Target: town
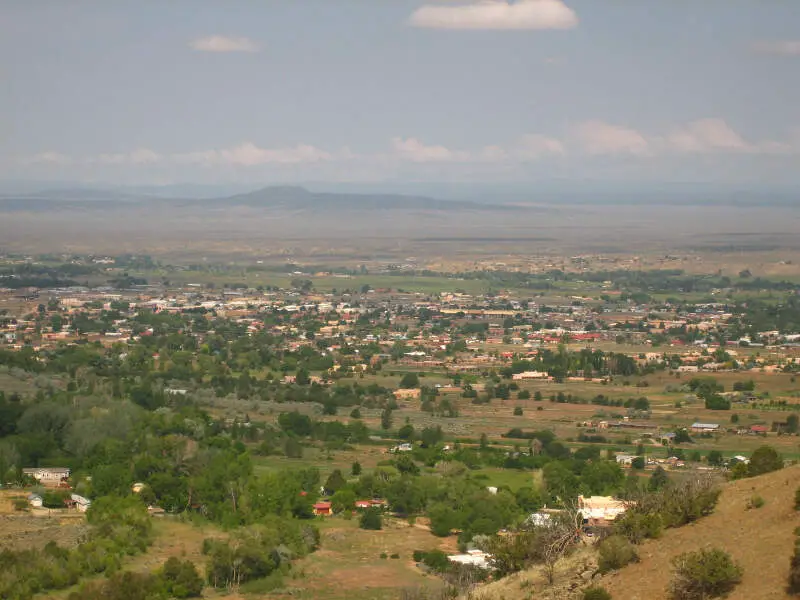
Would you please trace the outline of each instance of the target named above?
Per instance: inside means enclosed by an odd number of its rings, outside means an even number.
[[[211,285],[200,270],[182,268],[196,281],[147,283],[156,264],[150,257],[5,256],[5,289],[0,290],[0,373],[5,426],[0,455],[6,498],[27,518],[64,520],[74,528],[106,494],[144,500],[145,515],[161,518],[154,527],[194,514],[218,523],[255,523],[264,518],[258,489],[280,482],[283,498],[274,510],[302,519],[321,519],[322,534],[333,523],[355,524],[357,531],[392,531],[414,545],[412,574],[441,573],[442,585],[466,588],[504,572],[509,540],[542,530],[555,537],[572,528],[574,539],[562,549],[595,543],[625,525],[628,511],[638,512],[640,490],[674,490],[699,476],[708,490],[719,479],[739,480],[795,462],[799,429],[795,377],[800,368],[799,311],[792,288],[782,313],[771,315],[752,298],[757,287],[746,273],[694,300],[654,295],[653,280],[666,290],[692,277],[674,270],[637,273],[651,289],[646,294],[625,269],[594,277],[579,260],[573,270],[522,276],[499,270],[491,276],[509,285],[469,294],[451,274],[426,272],[442,289],[415,292],[413,275],[405,271],[401,289],[358,284],[371,276],[364,267],[334,279],[338,289],[326,289],[331,273],[276,266],[288,285]],[[246,588],[258,575],[227,573],[212,555],[212,589]],[[128,440],[134,447],[114,450],[106,434]],[[151,455],[152,443],[174,454],[168,461]],[[297,554],[314,560],[313,545],[296,547]],[[461,488],[465,498],[455,510],[448,499]],[[86,282],[77,286],[64,274],[79,272]],[[544,292],[530,289],[531,281],[551,283]],[[270,576],[282,580],[291,574],[283,567]],[[772,294],[776,284],[764,281],[762,294]]]

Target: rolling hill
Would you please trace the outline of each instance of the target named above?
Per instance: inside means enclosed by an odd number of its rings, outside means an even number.
[[[724,484],[718,504],[711,515],[684,527],[666,530],[660,539],[647,541],[638,547],[640,561],[615,572],[594,579],[593,584],[601,585],[610,592],[614,600],[666,600],[671,574],[671,560],[679,554],[712,546],[726,550],[744,569],[742,582],[727,596],[727,600],[781,600],[790,598],[785,591],[795,539],[794,529],[800,525],[800,512],[794,510],[794,494],[800,484],[800,466],[793,466],[769,474]],[[562,562],[556,584],[551,590],[544,589],[543,578],[539,568],[519,573],[481,587],[471,596],[476,600],[581,599],[582,589],[596,567],[596,554],[593,549],[584,548]],[[766,500],[762,508],[747,509],[749,499],[756,495]]]

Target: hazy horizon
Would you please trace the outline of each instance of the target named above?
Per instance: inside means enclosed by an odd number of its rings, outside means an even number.
[[[800,149],[800,14],[790,2],[599,4],[590,0],[429,0],[247,3],[187,2],[106,3],[95,0],[66,3],[45,0],[33,3],[5,3],[0,9],[0,66],[7,84],[0,93],[0,113],[6,117],[0,142],[0,181],[77,182],[111,185],[230,184],[254,187],[278,183],[328,182],[341,185],[542,185],[549,181],[602,182],[620,186],[688,182],[726,186],[798,186]]]

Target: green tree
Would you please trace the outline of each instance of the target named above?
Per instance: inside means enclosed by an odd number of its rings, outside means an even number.
[[[452,506],[444,503],[433,504],[428,510],[427,513],[430,520],[430,529],[432,534],[439,537],[449,536],[452,530],[460,526],[460,514],[455,511]]]
[[[420,384],[419,378],[417,374],[412,372],[407,372],[402,378],[399,384],[399,387],[404,389],[419,388]]]
[[[381,512],[375,508],[369,508],[362,515],[359,522],[360,528],[368,530],[381,530],[383,525]]]
[[[328,477],[324,485],[325,492],[330,495],[334,494],[348,484],[340,469],[334,469]]]
[[[652,491],[657,491],[663,489],[669,482],[669,477],[665,469],[661,466],[657,466],[650,478],[648,484],[648,488]]]
[[[355,461],[352,464],[351,469],[351,473],[354,477],[358,477],[362,472],[362,467],[360,463],[361,462]]]
[[[755,476],[777,470],[783,468],[783,460],[776,450],[770,446],[762,446],[755,450],[751,456],[748,466],[748,476]]]
[[[721,466],[724,462],[724,458],[721,452],[717,450],[713,450],[708,453],[707,459],[708,463],[713,466]]]
[[[790,414],[786,420],[786,432],[793,434],[797,433],[800,426],[800,417],[796,414]]]
[[[387,430],[391,429],[393,420],[392,417],[392,410],[389,408],[385,408],[381,414],[381,425],[382,429]]]
[[[331,498],[331,504],[333,512],[338,513],[346,511],[351,511],[355,509],[356,495],[351,489],[341,489],[336,491]]]
[[[399,428],[397,434],[398,438],[404,440],[412,440],[414,437],[414,432],[415,434],[414,427],[410,423],[406,423],[406,424]]]
[[[183,598],[198,597],[202,595],[202,590],[204,586],[203,581],[192,562],[188,560],[181,560],[176,557],[170,557],[164,564],[161,570],[161,578],[164,580],[167,593],[176,598]]]

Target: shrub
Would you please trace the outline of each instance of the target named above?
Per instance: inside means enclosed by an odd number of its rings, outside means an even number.
[[[426,554],[424,551],[420,550],[414,550],[413,553],[413,560],[418,563],[423,561],[424,558]]]
[[[399,559],[400,557],[398,553],[394,553],[390,555],[391,560],[392,559]]]
[[[193,563],[188,560],[182,561],[175,557],[171,557],[164,563],[161,573],[161,577],[164,581],[167,592],[176,598],[184,598],[197,597],[201,596],[203,587],[203,581],[197,571]]]
[[[369,508],[360,517],[359,525],[362,529],[371,530],[382,530],[382,516],[379,510],[373,508]]]
[[[747,505],[747,509],[757,509],[763,507],[765,503],[763,497],[757,495],[753,495],[748,501]]]
[[[383,551],[380,555],[380,559],[386,559],[388,558],[388,554],[384,552]]]
[[[673,580],[670,585],[670,595],[673,600],[701,600],[717,597],[725,594],[732,590],[741,580],[742,570],[740,566],[735,563],[728,553],[716,548],[712,548],[681,554],[672,561],[674,572]]]
[[[638,561],[638,555],[635,548],[628,539],[620,535],[612,535],[601,542],[599,546],[599,568],[602,573],[619,569],[632,562]]]
[[[521,416],[523,415],[523,411],[522,407],[518,407],[520,406],[516,407],[515,407],[513,412],[514,416]]]
[[[635,544],[639,544],[646,539],[655,539],[660,537],[663,525],[663,520],[658,513],[645,514],[636,510],[630,510],[619,519],[615,525],[615,531],[626,538],[631,542]]]
[[[432,550],[424,554],[425,555],[422,562],[431,569],[438,572],[442,572],[448,569],[450,562],[444,552],[439,550]]]
[[[612,596],[606,589],[600,586],[593,586],[584,590],[582,598],[585,600],[612,600]]]
[[[752,477],[777,470],[783,468],[783,460],[776,450],[770,446],[762,446],[754,451],[748,464],[748,475]]]
[[[788,581],[787,592],[791,595],[800,595],[800,540],[796,540],[794,553],[790,562],[790,571]]]
[[[795,495],[794,506],[795,510],[800,510],[800,486],[796,491]]]

